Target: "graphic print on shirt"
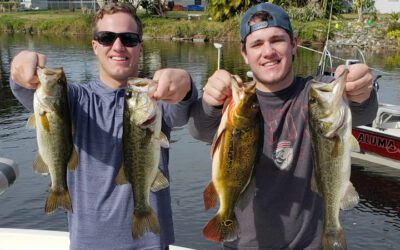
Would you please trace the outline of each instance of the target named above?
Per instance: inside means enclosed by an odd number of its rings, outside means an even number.
[[[274,152],[273,153],[273,159],[277,167],[282,170],[286,169],[292,163],[293,155],[293,149],[290,141],[284,141],[286,140],[279,142]]]
[[[298,135],[296,126],[296,122],[302,124],[304,121],[303,106],[294,104],[293,106],[289,105],[285,107],[275,110],[270,110],[269,109],[267,113],[263,113],[263,117],[265,122],[265,131],[268,131],[265,138],[266,146],[270,148],[271,156],[277,168],[281,170],[289,169],[292,163],[293,159],[293,145]]]

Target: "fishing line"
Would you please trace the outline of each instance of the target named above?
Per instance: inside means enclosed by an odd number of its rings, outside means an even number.
[[[324,47],[320,61],[317,68],[317,75],[324,75],[325,73],[325,67],[327,58],[329,58],[329,62],[331,70],[333,68],[332,60],[332,56],[328,49],[329,36],[331,23],[332,15],[333,3],[332,1],[331,5],[329,17],[328,28],[326,37],[326,41]],[[333,77],[333,73],[332,71],[330,73]]]
[[[333,6],[333,1],[331,1],[330,12],[328,27],[327,35],[326,40],[326,47],[328,47],[329,36],[331,25],[332,16]]]

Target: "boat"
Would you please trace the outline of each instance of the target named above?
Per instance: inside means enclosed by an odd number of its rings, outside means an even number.
[[[63,250],[69,250],[69,233],[67,232],[47,230],[25,229],[4,228],[0,228],[0,250]],[[194,250],[192,249],[173,245],[168,247],[171,250]]]
[[[368,125],[354,127],[352,131],[353,134],[358,141],[360,148],[360,152],[352,152],[352,163],[360,163],[360,161],[364,161],[393,168],[400,169],[400,105],[396,105],[380,103],[378,109],[377,115],[372,124]]]
[[[19,170],[18,166],[13,160],[6,158],[0,157],[0,195],[6,191],[6,189],[10,187],[15,181],[19,175]]]

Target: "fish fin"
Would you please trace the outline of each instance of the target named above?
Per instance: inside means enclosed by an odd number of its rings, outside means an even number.
[[[46,214],[50,214],[54,212],[57,208],[63,208],[72,212],[72,209],[70,195],[67,189],[60,191],[54,191],[51,187],[50,189],[47,198],[45,206],[45,210]]]
[[[354,208],[359,202],[359,196],[352,183],[350,182],[349,182],[344,196],[341,200],[340,204],[340,208],[344,210],[348,210]]]
[[[344,232],[342,228],[340,228],[336,230],[324,231],[323,234],[322,239],[323,249],[343,249],[343,250],[347,249],[347,246],[345,237]]]
[[[169,146],[169,142],[167,136],[163,133],[161,131],[159,136],[160,142],[160,146],[164,148],[169,148],[170,144]]]
[[[216,150],[216,147],[218,138],[218,134],[216,133],[213,138],[212,143],[210,147],[210,158],[212,159],[214,154]]]
[[[36,173],[44,175],[48,175],[49,173],[49,169],[47,165],[43,160],[40,154],[41,153],[37,153],[36,157],[33,163],[33,168],[35,172]]]
[[[124,169],[124,165],[122,165],[119,170],[117,175],[115,179],[116,184],[119,185],[127,184],[128,182],[128,181],[126,177]]]
[[[157,174],[150,188],[150,189],[152,192],[156,192],[166,188],[169,186],[169,182],[168,180],[159,169],[157,173]]]
[[[222,111],[223,114],[228,108],[230,104],[232,99],[231,98],[227,98],[223,104]]]
[[[143,213],[143,212],[140,213],[136,211],[134,211],[132,220],[132,238],[137,239],[143,236],[145,232],[152,232],[156,234],[160,234],[160,227],[158,219],[155,214],[151,208],[149,208],[149,210]]]
[[[217,150],[218,146],[223,140],[224,135],[228,121],[228,116],[229,110],[226,112],[224,112],[220,122],[220,124],[217,131],[214,136],[210,149],[210,154],[212,160],[215,153]],[[230,105],[231,106],[234,104]]]
[[[30,128],[35,128],[36,126],[36,121],[35,114],[32,114],[28,119],[27,123],[27,127]]]
[[[76,170],[76,168],[78,164],[78,156],[76,150],[74,146],[72,146],[72,149],[70,157],[67,168],[71,171]]]
[[[250,203],[255,194],[256,190],[256,182],[254,177],[252,177],[250,181],[244,190],[241,194],[238,200],[237,207],[240,211],[243,211]]]
[[[226,130],[225,128],[224,128],[219,131],[218,132],[214,137],[214,139],[211,145],[210,150],[210,154],[212,160],[214,156],[214,155],[217,150],[218,146],[221,142],[223,140],[224,134]]]
[[[217,193],[213,182],[211,180],[203,192],[203,197],[205,209],[207,210],[216,206],[218,198],[218,194]]]
[[[318,186],[315,175],[315,171],[314,169],[312,173],[311,184],[311,189],[313,192],[318,194],[321,195],[319,191]]]
[[[359,152],[361,151],[358,140],[352,135],[350,137],[350,148],[352,152]]]
[[[43,127],[44,130],[48,132],[50,132],[50,128],[48,118],[47,120],[46,112],[44,112],[44,113],[40,115],[41,123]]]
[[[218,213],[210,220],[209,220],[203,230],[203,234],[206,239],[214,242],[231,241],[235,240],[238,237],[239,233],[239,228],[235,215],[233,215],[233,218],[224,220],[224,218]]]

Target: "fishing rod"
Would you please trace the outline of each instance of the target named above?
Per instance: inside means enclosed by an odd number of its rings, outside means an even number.
[[[222,44],[219,43],[215,43],[213,44],[215,48],[216,48],[218,52],[217,61],[217,67],[218,71],[220,69],[221,53]]]

